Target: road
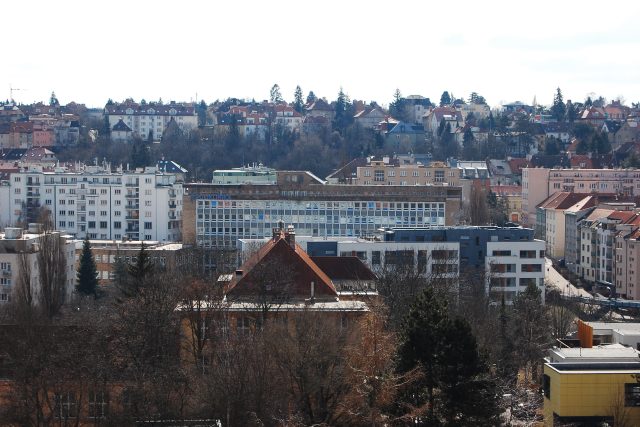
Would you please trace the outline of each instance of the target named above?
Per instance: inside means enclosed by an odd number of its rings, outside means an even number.
[[[573,297],[576,296],[591,298],[592,297],[588,292],[583,289],[576,287],[567,280],[558,272],[554,268],[550,259],[545,258],[545,266],[546,270],[545,275],[545,284],[559,290],[563,296]]]

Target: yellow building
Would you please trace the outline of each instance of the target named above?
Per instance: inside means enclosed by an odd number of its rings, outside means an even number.
[[[605,328],[606,324],[589,324],[580,321],[578,337],[582,346],[575,348],[554,348],[550,350],[544,366],[543,385],[545,426],[563,425],[570,423],[587,426],[595,426],[605,422],[611,426],[640,426],[640,379],[636,379],[640,372],[640,358],[635,346],[626,346],[617,339],[609,341]],[[616,342],[614,343],[593,346],[594,342]]]

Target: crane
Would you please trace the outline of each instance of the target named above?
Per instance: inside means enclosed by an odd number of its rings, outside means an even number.
[[[20,91],[25,90],[27,89],[15,88],[10,84],[10,99],[9,97],[10,102],[14,103],[15,105],[15,102],[13,98],[13,92],[16,91]]]

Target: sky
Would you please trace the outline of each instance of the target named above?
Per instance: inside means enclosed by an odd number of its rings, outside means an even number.
[[[613,7],[599,1],[441,1],[276,1],[268,0],[220,1],[190,0],[166,1],[122,0],[66,1],[35,0],[3,2],[0,13],[4,37],[0,70],[0,99],[9,98],[13,86],[13,98],[20,103],[47,101],[53,90],[62,104],[73,101],[101,108],[109,98],[119,102],[130,97],[138,100],[213,101],[230,97],[268,100],[270,88],[277,82],[286,101],[291,101],[297,84],[306,95],[311,89],[316,95],[333,101],[341,87],[353,99],[389,104],[397,88],[404,95],[421,95],[437,101],[444,90],[465,99],[474,91],[485,97],[492,107],[517,100],[527,103],[551,104],[556,88],[560,87],[566,100],[583,101],[588,96],[603,96],[608,100],[623,98],[628,104],[640,101],[640,49],[639,2],[622,0]]]

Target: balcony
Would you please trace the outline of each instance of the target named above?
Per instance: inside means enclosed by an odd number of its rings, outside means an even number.
[[[126,209],[131,210],[135,210],[139,209],[139,204],[134,204],[130,205],[126,205],[125,208]]]
[[[128,215],[124,217],[126,218],[124,219],[129,220],[136,220],[136,222],[139,218],[139,216],[137,215]]]
[[[125,187],[138,187],[138,185],[140,184],[136,183],[127,182],[126,184],[125,182]]]
[[[177,205],[175,201],[170,201],[169,204],[168,203],[170,209],[175,209]]]

